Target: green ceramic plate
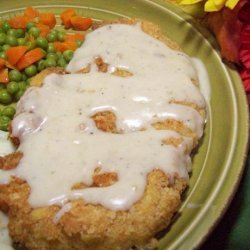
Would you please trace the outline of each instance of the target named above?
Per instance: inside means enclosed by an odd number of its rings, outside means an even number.
[[[194,159],[194,165],[189,188],[185,195],[179,215],[166,234],[161,238],[160,249],[189,249],[197,247],[213,228],[225,211],[234,194],[242,172],[246,155],[248,136],[248,108],[242,84],[237,73],[222,63],[213,38],[205,31],[193,24],[192,18],[186,15],[178,9],[170,4],[160,0],[151,1],[147,0],[111,0],[107,1],[99,0],[28,0],[24,1],[16,0],[1,0],[0,5],[0,15],[4,19],[22,12],[25,6],[32,5],[40,10],[51,11],[58,14],[67,7],[74,7],[80,15],[89,16],[97,20],[108,19],[114,19],[122,17],[135,17],[148,20],[160,25],[164,34],[179,44],[187,54],[201,59],[206,66],[211,83],[211,101],[209,105],[209,116],[203,140]]]

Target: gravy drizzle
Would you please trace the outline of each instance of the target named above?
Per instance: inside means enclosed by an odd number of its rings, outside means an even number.
[[[188,171],[191,167],[190,153],[194,145],[193,139],[171,130],[157,130],[153,128],[152,124],[166,119],[179,121],[192,131],[198,139],[203,135],[204,117],[195,109],[184,103],[192,103],[201,110],[206,108],[205,101],[199,89],[191,80],[198,82],[197,72],[190,58],[182,52],[172,50],[163,43],[153,38],[142,31],[140,25],[111,24],[100,28],[88,34],[84,43],[75,53],[67,68],[71,74],[62,75],[52,74],[46,77],[42,88],[31,87],[20,100],[17,106],[17,114],[12,123],[13,135],[19,138],[21,143],[18,149],[23,152],[24,156],[15,170],[5,172],[0,178],[0,183],[9,182],[9,177],[13,174],[27,181],[31,188],[29,202],[34,207],[45,206],[55,204],[62,206],[71,200],[82,198],[88,203],[99,204],[114,210],[124,210],[128,209],[141,198],[145,189],[147,174],[156,168],[171,176],[176,175],[188,179]],[[114,113],[117,119],[116,123],[119,133],[108,133],[97,129],[91,117],[100,111],[110,111]],[[92,176],[96,168],[101,168],[101,173],[110,172],[116,172],[119,180],[109,187],[90,187],[93,184]],[[94,62],[96,57],[101,57],[108,66],[107,73],[99,72]],[[124,69],[132,73],[127,77],[121,77],[111,74],[117,69]],[[181,139],[181,143],[176,146],[162,143],[165,138],[172,138]],[[78,182],[82,182],[89,187],[73,191],[71,187]],[[84,74],[75,73],[90,64],[90,73]]]

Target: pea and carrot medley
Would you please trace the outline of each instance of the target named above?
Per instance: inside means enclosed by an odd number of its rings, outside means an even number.
[[[6,131],[15,113],[15,104],[23,94],[28,86],[31,78],[45,68],[58,66],[65,67],[73,56],[74,50],[81,46],[84,39],[84,34],[76,31],[84,31],[88,29],[92,26],[92,19],[76,15],[75,9],[66,9],[60,16],[64,30],[59,30],[55,28],[56,22],[56,16],[52,13],[43,13],[31,7],[27,7],[22,15],[16,16],[7,20],[0,21],[0,130]],[[75,32],[66,32],[69,28],[75,30]]]

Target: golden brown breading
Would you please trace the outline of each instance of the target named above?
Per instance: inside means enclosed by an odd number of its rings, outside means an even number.
[[[0,156],[0,169],[5,170],[10,170],[16,168],[23,155],[22,152],[16,151],[18,152],[15,152],[11,154],[4,156],[5,157]]]
[[[108,67],[109,65],[103,61],[104,60],[100,57],[96,57],[98,58],[95,58],[95,63],[97,66],[99,72],[101,72],[106,73],[108,69]]]
[[[192,138],[194,142],[194,145],[197,141],[196,134],[189,128],[182,123],[182,122],[172,119],[168,119],[166,120],[154,123],[152,125],[155,129],[160,130],[164,130],[169,129],[177,132],[182,135],[187,136]]]
[[[126,19],[122,18],[120,19],[103,21],[99,22],[95,22],[92,27],[94,30],[105,25],[112,24],[123,24],[134,25],[138,23],[141,23],[141,27],[144,32],[168,45],[171,49],[177,50],[181,51],[181,48],[174,42],[163,35],[159,27],[155,24],[148,21],[137,19]]]
[[[60,67],[51,67],[47,68],[43,70],[39,73],[33,77],[30,83],[30,86],[34,86],[38,87],[42,85],[44,78],[48,75],[54,73],[60,74],[64,74],[66,73],[64,69]]]
[[[38,208],[33,208],[29,205],[28,200],[30,189],[29,185],[24,181],[14,176],[9,184],[0,186],[0,209],[8,212],[10,218],[9,227],[11,236],[14,241],[30,250],[128,250],[132,248],[141,249],[153,249],[155,246],[154,238],[156,233],[166,228],[181,204],[181,195],[187,185],[187,181],[177,176],[172,177],[167,176],[161,171],[157,169],[148,174],[146,189],[142,198],[127,211],[113,211],[99,205],[86,204],[82,199],[71,201],[71,209],[66,213],[55,223],[54,219],[60,208],[56,205]],[[92,116],[97,128],[105,132],[120,133],[117,129],[116,124],[116,117],[114,113],[107,111],[97,113]],[[172,129],[192,138],[196,141],[194,133],[180,122],[173,120],[168,120],[152,124],[155,129]],[[93,186],[98,187],[102,187],[111,185],[117,181],[117,177],[116,173],[99,173],[97,168],[93,176]],[[171,42],[162,35],[158,27],[150,23],[142,21],[142,28],[145,32],[158,39],[168,44],[172,49],[179,49],[177,45]],[[32,79],[31,86],[40,86],[45,76],[52,72],[61,73],[66,73],[61,69],[54,69],[45,70]],[[107,65],[103,62],[102,58],[96,58],[95,63],[101,72],[107,73]],[[177,146],[182,142],[175,138],[162,139],[162,143]],[[131,72],[126,72],[118,69],[113,74],[122,77],[128,77],[132,75]],[[118,20],[111,23],[118,23],[135,24],[138,20]],[[71,189],[81,189],[87,187],[84,183],[76,183]],[[90,70],[90,63],[89,65],[77,73],[88,73]],[[205,112],[202,108],[194,107],[201,113]],[[178,104],[191,106],[194,104],[190,104],[181,103],[176,100]],[[106,22],[96,25],[97,28],[108,23]]]
[[[97,167],[94,172],[92,179],[93,179],[93,183],[92,186],[97,187],[104,187],[113,185],[114,183],[118,181],[118,177],[117,173],[111,172],[107,172],[101,173],[100,171],[102,170],[98,167]]]
[[[116,117],[114,113],[110,111],[105,111],[101,112],[98,112],[91,117],[94,121],[97,128],[105,132],[118,133],[118,131],[116,125]]]
[[[133,245],[139,249],[143,249],[143,247],[148,240],[154,237],[155,233],[165,228],[169,223],[173,215],[180,205],[181,201],[180,195],[186,186],[185,180],[177,178],[170,183],[168,177],[159,170],[155,170],[148,175],[148,182],[145,193],[142,199],[135,204],[127,211],[113,211],[98,205],[85,204],[83,200],[73,201],[71,210],[62,217],[57,224],[52,221],[54,217],[60,208],[56,206],[32,209],[27,201],[30,189],[27,183],[17,178],[13,178],[9,185],[1,187],[0,200],[9,205],[9,213],[10,221],[9,223],[10,233],[15,242],[21,243],[29,249],[57,250],[58,249],[70,250],[77,249],[82,250],[117,249],[130,249]]]

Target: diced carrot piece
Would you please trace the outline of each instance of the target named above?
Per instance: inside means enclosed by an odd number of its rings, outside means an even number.
[[[47,36],[50,31],[50,27],[44,24],[39,22],[39,23],[36,24],[36,27],[39,28],[40,32],[40,36],[45,37]]]
[[[63,24],[65,28],[70,28],[71,26],[71,20],[70,22],[71,17],[76,16],[75,10],[71,8],[70,8],[68,9],[67,9],[63,12],[62,12],[60,16]]]
[[[67,51],[68,50],[76,50],[77,49],[77,45],[76,42],[70,41],[66,41],[65,40],[64,45]]]
[[[18,46],[14,47],[10,47],[6,52],[9,64],[15,66],[18,61],[25,53],[28,49],[28,47],[26,46]]]
[[[30,6],[29,6],[25,9],[24,14],[24,15],[30,18],[30,19],[34,19],[34,18],[39,16],[39,11],[35,9]]]
[[[57,41],[53,43],[56,51],[64,52],[63,51],[65,50],[65,46],[64,46],[63,42],[62,42]]]
[[[36,48],[34,49],[29,51],[24,54],[17,63],[17,67],[20,71],[21,70],[27,67],[43,58],[45,56],[45,52],[40,48]]]
[[[84,39],[84,34],[78,33],[74,33],[76,34],[66,34],[64,38],[66,42],[67,41],[74,41],[74,42],[78,40],[81,41],[85,40]]]
[[[7,61],[5,61],[5,66],[8,68],[12,69],[16,69],[16,67],[12,65]]]
[[[9,82],[8,69],[6,68],[4,68],[0,70],[0,83],[8,83]]]
[[[74,30],[80,30],[84,31],[88,29],[92,26],[92,20],[93,19],[84,17],[78,16],[74,16],[70,18],[71,25]]]
[[[48,26],[49,26],[50,29],[54,28],[54,27],[56,24],[56,19],[54,14],[52,13],[40,13],[40,22]]]
[[[57,51],[64,52],[66,50],[75,50],[77,49],[77,45],[76,42],[70,41],[66,41],[62,42],[54,42],[54,46],[56,50]]]
[[[0,59],[0,69],[4,68],[5,66],[5,60],[1,58]]]
[[[13,28],[18,29],[18,28],[25,29],[27,24],[30,20],[29,17],[25,16],[18,16],[11,18],[9,21],[9,23],[12,29]]]

